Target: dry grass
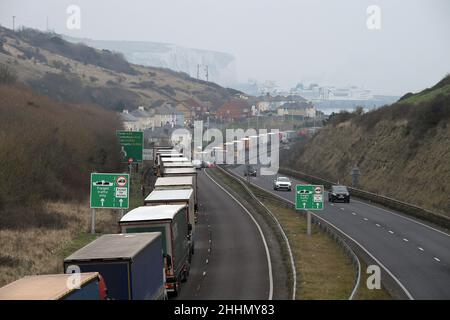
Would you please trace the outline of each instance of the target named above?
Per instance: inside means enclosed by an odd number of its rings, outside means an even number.
[[[39,274],[62,273],[62,260],[68,254],[83,246],[94,238],[89,233],[91,212],[87,203],[74,203],[50,202],[45,204],[42,213],[50,217],[47,224],[37,227],[32,225],[25,219],[7,227],[0,226],[0,287],[26,275]],[[110,210],[98,210],[96,219],[97,225],[96,232],[101,233],[115,233],[117,229],[117,214]]]

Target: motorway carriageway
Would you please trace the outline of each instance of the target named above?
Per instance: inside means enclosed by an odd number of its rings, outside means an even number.
[[[188,281],[182,284],[178,299],[213,300],[213,299],[266,300],[271,297],[271,274],[269,270],[268,260],[264,242],[256,225],[247,212],[205,174],[204,169],[198,172],[198,191],[200,208],[198,223],[196,227],[197,237]]]
[[[317,215],[336,226],[361,245],[393,274],[404,288],[404,292],[412,299],[450,299],[450,235],[416,220],[383,208],[352,198],[350,203],[327,203],[328,196],[325,192],[325,206],[323,211],[314,211]],[[273,181],[276,176],[260,176],[258,171],[258,177],[251,177],[251,182],[290,201],[295,203],[295,184],[307,184],[291,177],[293,191],[273,191]],[[243,177],[244,164],[231,170],[237,174]],[[382,280],[385,271],[380,264]]]

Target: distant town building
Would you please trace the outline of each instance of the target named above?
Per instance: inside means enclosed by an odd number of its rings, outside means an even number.
[[[316,116],[316,111],[315,107],[312,103],[308,103],[304,101],[298,101],[296,102],[288,102],[284,104],[277,109],[277,115],[280,116],[299,116],[307,118],[312,118]]]
[[[331,100],[369,100],[374,98],[370,90],[360,88],[356,86],[342,86],[338,87],[332,86],[320,86],[317,84],[313,83],[307,86],[301,83],[299,83],[296,87],[291,89],[291,93],[300,95],[301,96],[308,100],[314,101]]]
[[[251,112],[251,107],[246,100],[238,99],[232,99],[223,104],[221,107],[219,107],[216,113],[217,117],[223,120],[227,120],[231,121],[240,119],[248,116]]]
[[[155,108],[155,121],[158,125],[156,126],[160,127],[168,125],[173,126],[171,127],[178,126],[184,126],[184,116],[183,112],[177,110],[177,108],[168,103],[167,103]]]
[[[129,111],[125,109],[120,115],[121,120],[123,124],[124,129],[127,130],[132,131],[136,131],[140,130],[139,127],[139,120],[128,112]]]
[[[138,124],[139,130],[143,130],[149,128],[155,127],[155,123],[154,110],[146,110],[144,106],[140,106],[136,109],[130,112],[131,115],[135,117],[138,121]]]

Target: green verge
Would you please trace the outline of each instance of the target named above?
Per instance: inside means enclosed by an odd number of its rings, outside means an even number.
[[[352,291],[355,279],[355,270],[349,258],[347,257],[342,248],[317,227],[313,225],[311,231],[311,236],[306,235],[306,219],[294,210],[283,206],[274,201],[266,200],[262,201],[274,215],[282,226],[289,240],[295,262],[297,275],[297,299],[306,300],[327,299],[347,299]]]
[[[260,199],[278,220],[288,237],[294,258],[297,275],[297,290],[296,299],[305,300],[347,299],[352,291],[355,278],[355,270],[349,258],[347,257],[342,248],[317,227],[313,225],[311,237],[306,235],[306,219],[301,215],[279,202],[275,201],[269,199],[269,194],[265,193],[265,197]],[[228,176],[218,170],[214,170],[214,177],[227,186],[246,198],[251,196],[242,194],[242,186]],[[257,197],[262,195],[263,192],[258,189],[251,187],[252,191]]]

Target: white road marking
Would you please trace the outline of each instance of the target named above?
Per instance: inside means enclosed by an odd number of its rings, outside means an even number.
[[[340,210],[345,210],[345,209],[341,207]]]
[[[409,240],[405,238],[403,238],[403,241],[408,242]]]
[[[434,257],[434,261],[435,260],[438,262],[440,262],[440,259],[436,257]]]
[[[428,225],[407,217],[401,214],[396,213],[392,211],[373,205],[361,201],[355,200],[352,201],[356,202],[375,208],[400,217],[423,226],[434,231],[450,237],[450,234],[432,227]]]
[[[390,234],[394,234],[394,232],[390,230],[388,231]]]
[[[380,224],[377,223],[376,226],[379,227],[380,227]]]
[[[424,249],[420,247],[417,248],[421,251],[424,251]]]
[[[252,215],[245,207],[242,203],[241,203],[229,192],[217,182],[208,174],[206,170],[204,171],[206,175],[206,176],[228,195],[245,211],[255,224],[262,238],[263,243],[265,248],[265,252],[267,257],[267,262],[269,274],[269,295],[268,300],[272,300],[273,298],[273,278],[271,260],[270,253],[268,247],[267,242],[260,226],[256,220]],[[206,272],[203,273],[206,274]]]
[[[365,221],[368,221],[368,218],[364,218]]]
[[[336,226],[332,223],[324,219],[318,215],[313,212],[311,212],[312,215],[319,219],[324,221],[346,236],[349,239],[355,243],[369,256],[380,266],[389,274],[400,287],[406,295],[410,300],[414,300],[414,298],[406,288],[396,276],[382,263],[360,243],[342,230]],[[259,186],[254,183],[250,183],[254,186],[261,189],[266,192],[268,192],[281,199],[295,205],[293,201],[286,199],[271,191]]]
[[[356,213],[354,212],[352,212],[352,215],[356,215]]]

